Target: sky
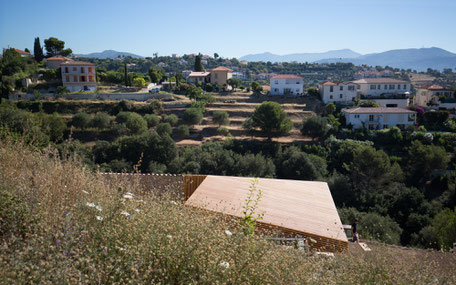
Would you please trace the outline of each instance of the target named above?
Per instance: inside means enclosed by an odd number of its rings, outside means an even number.
[[[200,53],[211,55],[216,52],[223,57],[239,57],[249,54],[267,52],[283,55],[291,53],[318,52],[348,48],[363,54],[406,48],[439,47],[456,53],[456,0],[269,0],[131,0],[127,1],[83,0],[74,1],[62,0],[0,0],[0,48],[14,47],[21,49],[29,48],[33,52],[34,37],[39,37],[41,41],[52,36],[65,41],[65,48],[71,48],[75,54],[83,54],[111,49],[133,53],[143,56],[162,55]]]

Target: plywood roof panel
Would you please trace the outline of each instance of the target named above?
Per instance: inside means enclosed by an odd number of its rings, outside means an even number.
[[[262,197],[259,203],[257,212],[265,214],[261,221],[263,223],[329,238],[347,242],[345,234],[338,214],[327,184],[323,182],[291,180],[259,178],[255,188],[262,190]],[[234,216],[243,217],[242,213],[248,193],[254,179],[243,177],[214,176],[208,175],[186,202],[186,205],[197,207]]]

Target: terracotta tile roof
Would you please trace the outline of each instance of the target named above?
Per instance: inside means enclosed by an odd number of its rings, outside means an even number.
[[[430,84],[432,85],[428,85],[418,88],[420,89],[435,90],[448,91],[452,91],[452,89],[443,87],[441,85],[435,84]]]
[[[282,75],[278,75],[276,76],[270,78],[272,79],[304,79],[301,77],[296,75],[288,74],[283,74]]]
[[[59,61],[73,61],[72,59],[59,55],[55,56],[45,59],[48,61],[54,61],[52,60]]]
[[[358,84],[409,84],[410,82],[395,79],[391,78],[363,78],[365,79],[361,79],[354,81],[353,82],[353,83]]]
[[[324,81],[319,83],[320,85],[329,86],[336,86],[341,84],[346,85],[350,84],[354,84],[355,83],[350,81],[346,82],[338,81],[334,82],[328,81]]]
[[[76,65],[81,66],[95,66],[95,64],[89,62],[79,61],[74,61],[70,60],[72,61],[67,61],[62,63],[61,66],[63,65],[64,67],[65,65],[72,66]]]
[[[32,55],[28,52],[26,52],[22,50],[15,48],[14,50],[20,54],[28,55]]]
[[[228,68],[221,66],[218,67],[211,70],[212,71],[225,71],[232,72],[232,70]]]
[[[391,107],[356,107],[358,108],[346,109],[341,110],[346,113],[353,114],[377,114],[386,113],[409,114],[413,114],[417,112],[409,110],[408,109]]]
[[[189,77],[204,77],[209,75],[211,73],[209,72],[191,72],[189,75]]]

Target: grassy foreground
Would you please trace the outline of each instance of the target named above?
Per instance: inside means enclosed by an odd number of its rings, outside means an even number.
[[[370,283],[391,284],[456,284],[454,266],[441,266],[439,261],[426,261],[410,258],[379,247],[371,253],[341,254],[332,259],[274,245],[254,235],[244,235],[237,222],[223,217],[184,207],[176,197],[168,196],[164,197],[138,191],[139,185],[120,182],[114,186],[108,184],[98,175],[87,170],[78,159],[70,158],[61,161],[54,150],[38,151],[22,144],[2,141],[0,148],[0,284],[46,283],[61,284],[74,283],[217,284],[362,284]],[[448,255],[446,260],[454,262],[454,258]]]

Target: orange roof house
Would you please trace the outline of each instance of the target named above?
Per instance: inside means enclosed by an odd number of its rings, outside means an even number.
[[[324,251],[346,251],[348,247],[348,242],[345,234],[336,208],[327,184],[323,182],[259,178],[255,188],[262,191],[262,196],[258,205],[257,211],[264,215],[257,225],[260,228],[274,229],[285,236],[309,237],[317,242],[310,245],[314,248]],[[186,199],[185,205],[241,218],[243,214],[245,202],[254,178],[205,175],[184,175],[184,195]]]
[[[58,55],[46,59],[46,64],[48,68],[55,69],[59,68],[62,63],[68,61],[73,61],[72,59],[59,55]]]

